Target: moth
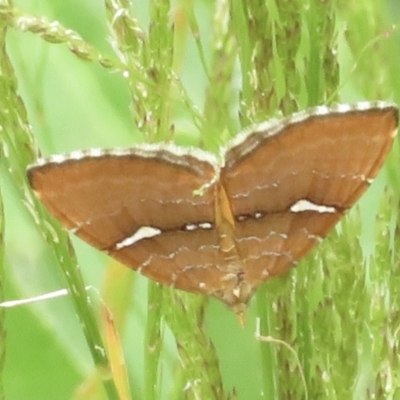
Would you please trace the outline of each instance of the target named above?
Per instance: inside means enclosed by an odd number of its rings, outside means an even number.
[[[289,270],[326,236],[333,227],[366,190],[381,168],[392,145],[398,127],[398,110],[395,104],[379,101],[316,107],[296,113],[282,119],[275,119],[248,128],[220,150],[219,157],[199,149],[178,147],[172,144],[145,144],[126,149],[94,149],[38,159],[27,171],[31,186],[45,206],[68,229],[83,240],[129,267],[158,282],[191,292],[212,295],[227,304],[238,314],[243,313],[250,298],[260,284]]]

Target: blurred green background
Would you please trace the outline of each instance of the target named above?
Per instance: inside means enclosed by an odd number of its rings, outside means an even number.
[[[62,44],[50,44],[30,33],[10,28],[8,33],[7,48],[18,78],[20,92],[28,111],[29,121],[42,154],[46,155],[96,147],[130,146],[143,141],[143,136],[131,119],[129,91],[123,77],[96,64],[80,61]],[[387,302],[387,308],[381,309],[377,318],[384,324],[390,324],[393,349],[398,349],[399,306],[394,307],[400,275],[396,271],[398,267],[398,248],[379,242],[380,251],[393,263],[386,275],[375,275],[370,259],[360,265],[368,252],[375,254],[365,243],[374,242],[374,233],[388,226],[396,234],[399,188],[390,189],[382,210],[381,198],[384,186],[398,179],[398,149],[395,149],[387,168],[367,195],[359,210],[351,213],[344,224],[309,258],[310,266],[300,264],[299,268],[312,268],[312,261],[325,260],[334,274],[343,273],[343,280],[347,280],[349,288],[329,288],[326,295],[323,276],[309,275],[316,279],[310,297],[324,298],[325,306],[330,307],[331,296],[341,296],[344,308],[326,316],[325,324],[312,326],[315,335],[324,335],[325,329],[338,330],[335,334],[343,344],[337,347],[338,359],[350,364],[353,374],[352,385],[347,385],[348,399],[389,398],[374,392],[376,375],[386,368],[394,387],[388,389],[392,398],[400,399],[400,390],[395,388],[400,382],[399,364],[387,356],[392,349],[376,350],[374,341],[369,342],[371,355],[364,352],[358,360],[348,361],[346,350],[354,345],[342,329],[340,321],[346,311],[346,290],[358,291],[357,283],[352,284],[352,269],[371,268],[370,276],[356,275],[383,289],[360,299],[368,309],[372,301]],[[78,320],[68,296],[31,305],[8,309],[6,317],[6,360],[3,375],[5,400],[71,399],[93,376],[93,363]],[[64,288],[65,284],[56,262],[30,216],[3,165],[2,182],[5,207],[5,299],[22,299]],[[215,345],[225,389],[230,392],[235,386],[238,399],[268,398],[263,393],[264,378],[259,344],[254,340],[255,320],[258,315],[254,300],[251,306],[243,330],[237,323],[235,315],[212,298],[206,305],[206,333]],[[112,54],[104,7],[101,1],[22,0],[14,2],[23,12],[45,17],[75,31],[104,54]],[[133,279],[131,294],[124,299],[129,315],[121,335],[134,399],[144,399],[144,369],[143,352],[147,306],[147,280],[135,273],[134,278],[124,274],[122,279]],[[357,101],[380,91],[360,86],[358,71],[351,73],[360,58],[367,60],[374,55],[374,46],[361,47],[358,54],[350,49],[345,39],[346,32],[352,29],[352,19],[343,12],[337,19],[337,25],[343,86],[340,93],[340,101]],[[193,40],[189,33],[180,77],[192,101],[201,109],[204,102],[206,79]],[[109,258],[77,239],[72,239],[86,284],[101,289],[104,285],[106,269],[112,262]],[[158,398],[191,398],[170,393],[176,359],[176,345],[169,329],[165,327],[162,370]],[[393,54],[393,60],[380,60],[386,67],[399,59],[399,34],[390,31],[392,24],[398,22],[400,15],[400,2],[393,0],[379,3],[381,32],[388,31],[388,37],[377,40],[376,47],[384,40],[392,41],[397,54]],[[195,1],[195,13],[200,26],[200,35],[206,50],[211,36],[215,1]],[[175,119],[178,140],[197,143],[197,131],[186,114],[177,112]],[[147,1],[133,1],[132,14],[146,30],[150,21]],[[271,286],[271,293],[294,300],[295,277],[284,277],[285,282],[278,287]],[[395,75],[389,92],[396,101],[400,98],[400,80]],[[332,369],[311,379],[323,379],[342,367],[336,360],[328,363]],[[375,217],[361,231],[371,213],[369,206],[382,211],[375,229]],[[333,390],[316,398],[343,399],[343,392]],[[300,322],[306,306],[301,302],[296,312]],[[325,348],[319,346],[317,337],[315,350],[324,358]],[[379,239],[394,244],[399,240],[382,235]],[[299,372],[283,366],[279,367],[286,374]],[[379,364],[371,353],[375,351],[381,352]],[[282,353],[290,359],[292,354],[283,348]],[[97,291],[91,290],[91,296],[98,301]],[[379,327],[373,332],[363,331],[366,336],[379,332]],[[382,83],[370,81],[371,86],[378,87]],[[280,331],[270,332],[279,339]],[[304,316],[305,325],[313,322]],[[386,296],[384,290],[395,291]],[[349,235],[343,244],[342,235]],[[292,344],[302,340],[294,337]],[[335,342],[329,352],[335,352]]]

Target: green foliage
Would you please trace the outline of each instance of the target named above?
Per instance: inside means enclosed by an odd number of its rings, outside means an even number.
[[[111,260],[73,238],[73,244],[57,222],[50,218],[27,186],[25,169],[36,157],[36,141],[44,155],[81,148],[126,146],[143,141],[156,142],[164,140],[203,147],[213,152],[244,126],[309,106],[326,102],[399,97],[397,30],[392,29],[383,1],[246,1],[242,0],[192,1],[155,0],[130,3],[125,0],[106,0],[102,9],[97,1],[50,1],[15,2],[18,9],[0,1],[0,104],[2,172],[0,243],[0,299],[25,298],[65,287],[71,292],[66,298],[7,309],[7,317],[0,311],[0,398],[15,399],[71,398],[78,399],[122,398],[120,377],[110,365],[113,354],[101,309],[105,303],[112,312],[116,328],[122,341],[133,399],[287,399],[400,398],[400,379],[397,353],[399,318],[399,264],[398,209],[400,195],[399,150],[397,142],[386,167],[361,202],[331,235],[288,275],[269,282],[260,288],[250,306],[243,329],[231,311],[218,302],[160,286],[115,265]],[[268,342],[257,340],[253,334],[259,317],[261,335],[269,338]],[[85,290],[85,284],[101,290]]]

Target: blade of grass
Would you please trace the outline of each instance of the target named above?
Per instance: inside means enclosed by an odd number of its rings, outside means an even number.
[[[36,156],[25,108],[21,98],[17,94],[17,82],[11,65],[4,47],[2,47],[0,67],[2,71],[1,78],[1,93],[2,127],[1,144],[9,170],[21,193],[27,207],[34,217],[46,239],[51,245],[57,259],[64,274],[71,297],[80,320],[95,364],[102,378],[105,389],[110,399],[118,399],[115,386],[108,373],[109,365],[93,311],[83,283],[69,239],[66,233],[55,220],[49,217],[30,189],[26,177],[26,168],[29,163],[33,162]]]

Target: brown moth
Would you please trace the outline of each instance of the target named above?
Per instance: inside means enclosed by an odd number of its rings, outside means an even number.
[[[262,282],[285,273],[321,241],[338,221],[366,190],[384,163],[397,131],[399,111],[394,104],[385,102],[363,102],[352,105],[322,106],[296,113],[286,118],[272,120],[252,127],[243,132],[220,151],[220,158],[199,149],[182,148],[171,144],[142,145],[127,149],[77,151],[40,159],[28,168],[29,181],[36,194],[49,210],[68,229],[85,241],[129,267],[158,282],[191,292],[212,295],[224,302],[241,315],[253,293]]]

